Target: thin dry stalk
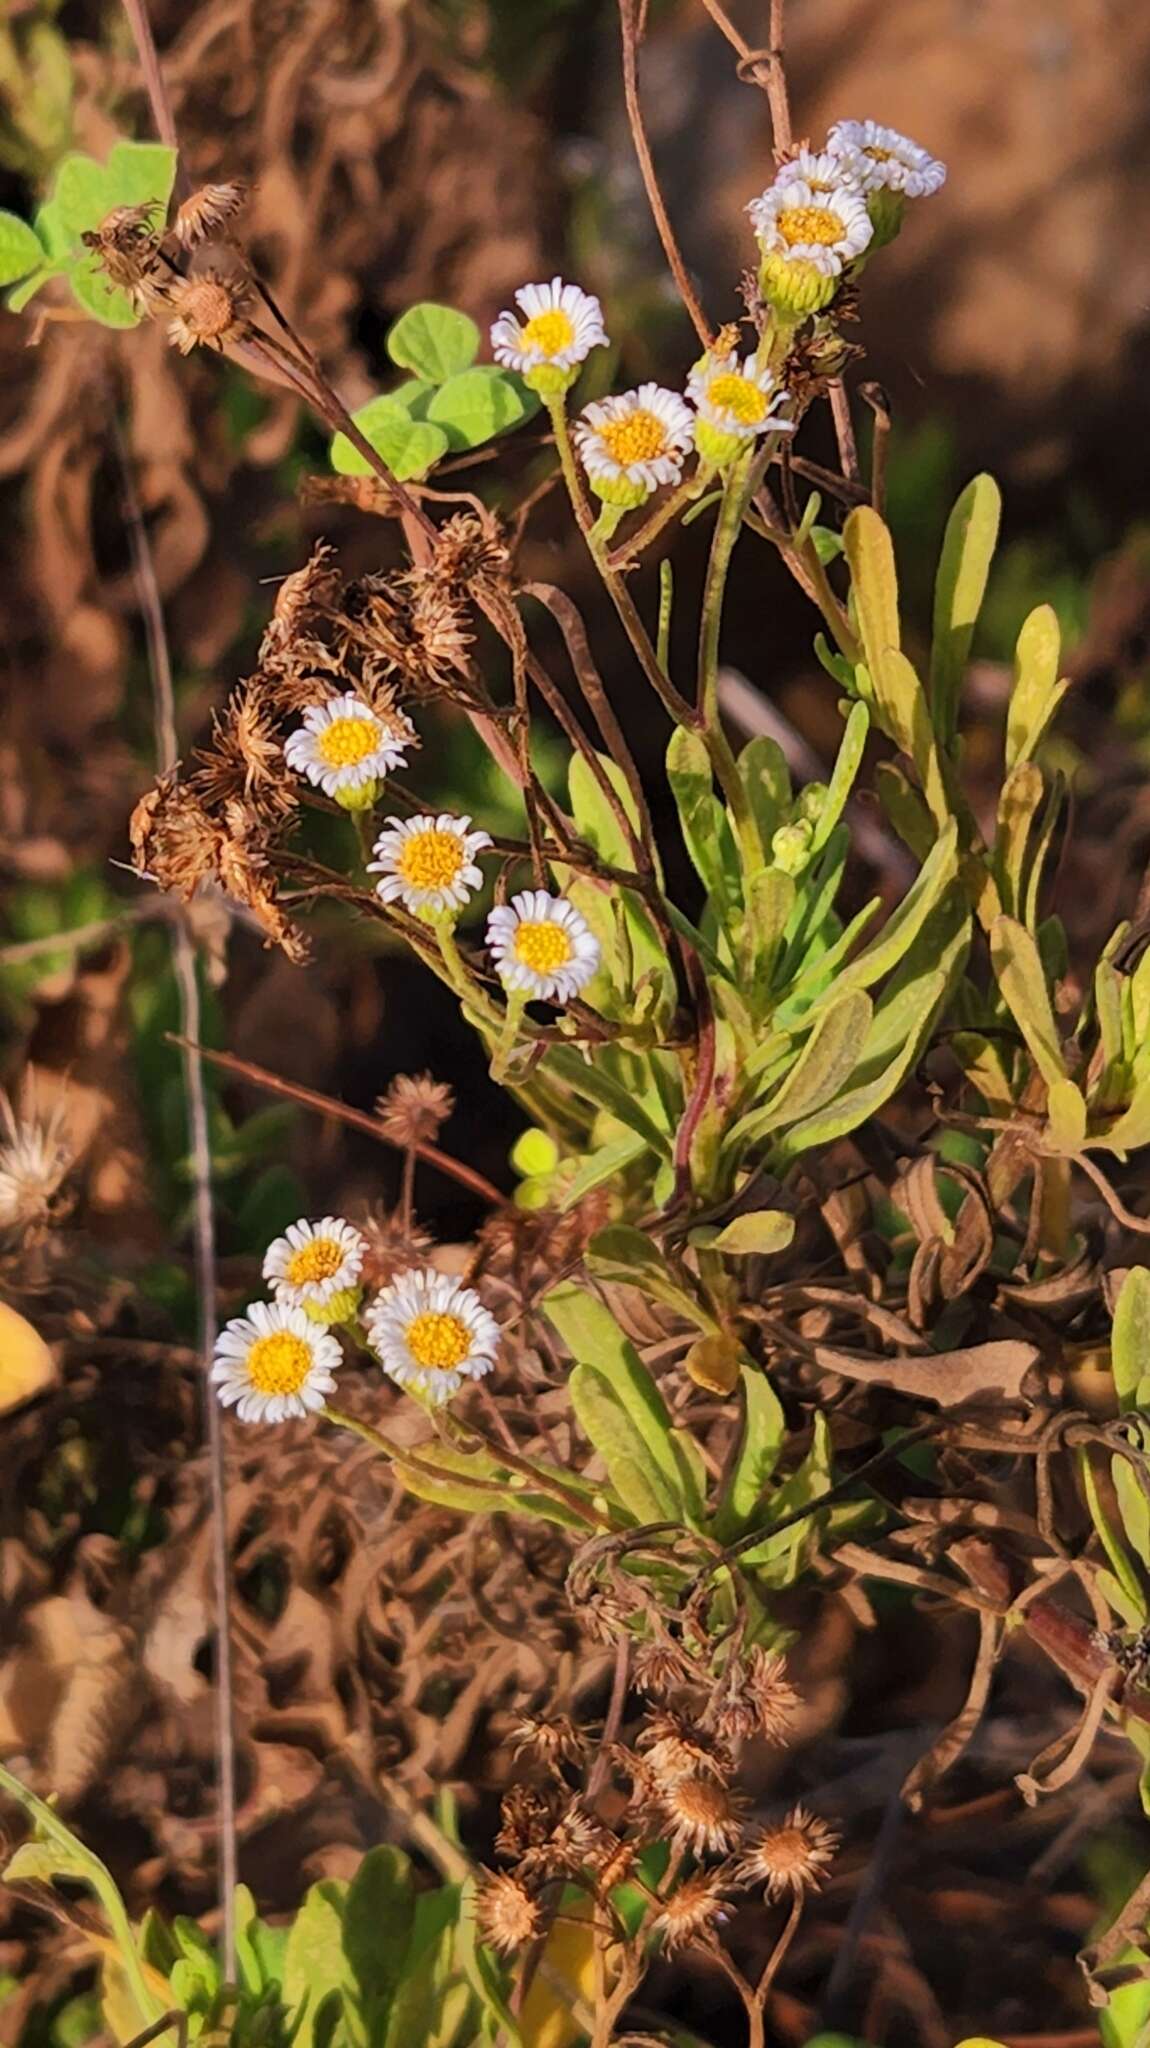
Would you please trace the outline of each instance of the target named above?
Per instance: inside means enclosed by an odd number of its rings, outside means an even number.
[[[201,1009],[195,949],[184,917],[172,919],[172,954],[182,1029],[181,1059],[188,1112],[193,1202],[193,1233],[197,1304],[197,1345],[203,1371],[212,1531],[211,1550],[216,1629],[216,1659],[214,1701],[217,1754],[219,1879],[224,1981],[235,1982],[235,1896],[237,1880],[236,1781],[226,1476],[222,1409],[206,1383],[217,1334],[217,1278],[210,1139],[204,1069],[199,1051]],[[170,658],[160,595],[128,449],[120,425],[115,421],[116,444],[122,479],[125,521],[141,604],[152,683],[157,770],[164,777],[175,771],[179,753]]]
[[[652,215],[681,299],[704,348],[709,348],[713,334],[690,277],[663,199],[643,120],[638,83],[638,51],[641,34],[641,16],[635,0],[619,0],[623,55],[623,76],[625,103],[634,146]]]

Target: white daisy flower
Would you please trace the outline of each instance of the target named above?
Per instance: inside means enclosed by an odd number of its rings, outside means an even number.
[[[521,320],[508,310],[502,313],[489,330],[494,360],[521,373],[537,390],[558,392],[569,386],[578,367],[594,347],[608,345],[599,299],[556,277],[549,283],[527,284],[514,294],[525,319]]]
[[[786,403],[787,395],[768,368],[758,365],[752,353],[741,366],[736,351],[718,357],[710,351],[691,369],[686,392],[698,415],[694,436],[701,456],[717,464],[731,459],[747,441],[767,431],[792,432],[795,424],[780,417],[779,408]]]
[[[678,482],[693,436],[693,417],[680,395],[651,382],[631,391],[588,404],[575,424],[575,436],[581,459],[593,489],[606,502],[627,508],[639,504],[659,486]]]
[[[836,190],[842,184],[843,168],[841,157],[828,148],[820,152],[813,151],[805,144],[798,147],[783,168],[783,172],[793,178],[801,180],[815,193],[827,193]]]
[[[286,765],[348,808],[367,808],[374,799],[380,779],[402,763],[418,735],[407,716],[393,707],[382,713],[374,710],[352,691],[307,707],[303,713],[303,726],[284,743]]]
[[[518,893],[509,904],[493,909],[487,924],[487,944],[504,987],[536,998],[558,1002],[570,1000],[590,981],[600,964],[601,948],[585,919],[568,900],[539,889]]]
[[[842,120],[833,125],[827,140],[827,153],[849,165],[856,181],[866,193],[885,188],[916,198],[933,194],[946,182],[946,165],[930,156],[927,151],[897,131],[871,120],[859,121]]]
[[[329,1331],[319,1328],[300,1307],[276,1302],[251,1304],[246,1316],[230,1320],[218,1338],[210,1376],[223,1406],[234,1406],[241,1422],[276,1422],[322,1410],[328,1393],[335,1389],[335,1372],[341,1362],[340,1345]]]
[[[400,900],[409,912],[437,914],[464,908],[472,892],[482,886],[483,874],[475,862],[476,855],[493,844],[490,835],[482,830],[470,831],[470,816],[420,814],[404,820],[392,816],[375,843],[376,860],[368,864],[368,871],[382,876],[375,890],[384,903]]]
[[[314,1224],[302,1218],[269,1246],[263,1262],[263,1277],[271,1284],[277,1299],[285,1305],[302,1307],[308,1315],[322,1322],[339,1321],[355,1307],[359,1280],[367,1243],[359,1231],[344,1219],[329,1216]]]
[[[480,1379],[492,1369],[501,1339],[498,1326],[475,1292],[428,1268],[408,1270],[378,1295],[365,1316],[369,1340],[387,1374],[398,1383],[441,1404],[457,1391],[465,1378]]]
[[[835,277],[868,247],[873,232],[865,201],[846,164],[841,163],[835,184],[814,186],[794,174],[790,165],[784,166],[773,184],[747,207],[763,253],[810,264],[824,277]]]

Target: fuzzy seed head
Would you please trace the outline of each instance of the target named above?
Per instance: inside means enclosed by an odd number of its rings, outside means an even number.
[[[745,1885],[761,1885],[770,1902],[789,1893],[794,1896],[819,1888],[841,1843],[836,1831],[800,1804],[795,1806],[782,1820],[763,1830],[745,1854],[738,1868],[738,1880]]]
[[[690,1849],[695,1855],[728,1853],[741,1836],[741,1800],[715,1777],[700,1773],[677,1778],[662,1787],[662,1806],[675,1847]]]
[[[653,1923],[654,1930],[661,1938],[664,1954],[672,1955],[693,1943],[711,1939],[724,1918],[724,1886],[730,1879],[729,1869],[721,1868],[712,1872],[698,1872],[687,1878],[665,1902]]]
[[[394,1142],[406,1148],[433,1142],[454,1109],[454,1094],[447,1084],[436,1082],[429,1073],[415,1076],[397,1075],[390,1084],[386,1094],[377,1100],[376,1111],[385,1133]]]
[[[478,1916],[481,1929],[488,1942],[500,1953],[510,1954],[533,1939],[540,1929],[541,1917],[539,1902],[519,1879],[507,1873],[488,1873],[483,1880],[478,1899]]]

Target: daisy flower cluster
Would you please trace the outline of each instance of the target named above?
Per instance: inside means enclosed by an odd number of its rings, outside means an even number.
[[[367,1246],[364,1236],[346,1219],[329,1216],[317,1222],[300,1219],[268,1248],[262,1269],[274,1298],[250,1305],[245,1315],[230,1320],[217,1340],[211,1374],[220,1401],[245,1422],[277,1422],[323,1410],[343,1355],[335,1326],[346,1326],[372,1349],[385,1373],[400,1386],[438,1406],[447,1400],[468,1380],[482,1379],[494,1366],[500,1340],[498,1326],[475,1292],[426,1266],[403,1272],[364,1306],[361,1277]]]
[[[773,184],[747,207],[759,245],[761,296],[786,326],[828,307],[844,277],[856,272],[864,257],[897,233],[906,201],[938,190],[946,169],[908,138],[875,122],[836,122],[821,153],[803,146],[781,167]],[[683,394],[652,382],[587,404],[575,422],[574,441],[591,489],[616,514],[636,508],[660,487],[679,483],[687,456],[696,450],[704,473],[730,465],[756,436],[794,431],[787,414],[787,395],[760,351],[743,359],[722,339],[692,368]],[[519,311],[503,311],[490,330],[495,361],[514,370],[555,409],[592,351],[609,345],[600,301],[575,285],[554,277],[549,283],[527,284],[515,294]]]

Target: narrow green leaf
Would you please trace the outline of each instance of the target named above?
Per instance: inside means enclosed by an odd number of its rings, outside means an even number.
[[[528,408],[521,391],[510,378],[491,371],[489,367],[476,367],[458,372],[437,388],[427,404],[425,418],[445,431],[451,451],[472,449],[519,424],[527,417]]]
[[[887,819],[899,837],[921,864],[926,860],[935,837],[935,825],[921,797],[905,772],[896,762],[885,761],[875,764],[874,787]]]
[[[952,818],[938,835],[916,879],[875,940],[851,961],[836,979],[832,992],[835,999],[847,990],[868,989],[903,961],[958,873],[957,824]]]
[[[750,1524],[772,1478],[786,1440],[785,1412],[765,1371],[749,1363],[742,1367],[743,1421],[738,1450],[728,1481],[724,1501],[715,1519],[714,1532],[719,1541],[726,1544],[743,1534]]]
[[[1087,1106],[1080,1089],[1067,1077],[1049,1083],[1047,1108],[1048,1126],[1047,1141],[1054,1150],[1062,1154],[1075,1154],[1081,1149],[1086,1136]]]
[[[713,1231],[697,1229],[689,1234],[692,1243],[729,1256],[773,1255],[787,1248],[795,1235],[795,1218],[785,1212],[768,1209],[744,1214],[735,1218],[721,1229]]]
[[[943,971],[924,975],[906,1007],[914,1012],[914,1027],[892,1059],[869,1078],[850,1087],[788,1129],[776,1145],[780,1163],[788,1162],[816,1145],[828,1143],[849,1133],[884,1106],[898,1088],[917,1056],[920,1046],[932,1024],[936,1008],[946,990],[947,976]],[[870,1063],[865,1046],[859,1068],[865,1072]],[[882,1013],[876,1013],[876,1024]]]
[[[477,1451],[462,1451],[438,1443],[428,1455],[428,1466],[435,1465],[434,1473],[422,1465],[399,1458],[394,1461],[396,1476],[413,1497],[466,1514],[510,1513],[528,1515],[585,1532],[593,1523],[592,1515],[582,1515],[541,1487],[535,1489],[522,1475],[509,1473],[492,1458]],[[566,1493],[591,1498],[594,1490],[564,1478]]]
[[[815,824],[812,842],[812,853],[816,853],[825,845],[841,816],[858,774],[870,729],[870,714],[865,704],[857,703],[851,707],[832,773],[824,806]]]
[[[1111,1346],[1111,1366],[1120,1410],[1124,1412],[1138,1405],[1143,1384],[1150,1375],[1150,1270],[1137,1264],[1129,1269],[1122,1283],[1114,1311]]]
[[[947,522],[935,587],[929,690],[934,724],[940,741],[948,747],[956,732],[961,687],[997,541],[1001,511],[1001,496],[994,479],[981,473],[965,487],[954,506]]]
[[[599,1373],[638,1436],[643,1448],[638,1463],[656,1472],[663,1491],[677,1503],[672,1514],[680,1518],[686,1510],[680,1468],[672,1443],[670,1417],[658,1386],[607,1308],[586,1290],[566,1281],[543,1297],[543,1312],[579,1365]],[[631,1507],[626,1493],[619,1487],[620,1497]]]
[[[743,749],[738,758],[738,771],[748,797],[762,846],[768,848],[774,833],[786,820],[792,801],[792,787],[786,758],[779,744],[770,735],[756,735]]]
[[[790,1073],[770,1102],[758,1105],[736,1122],[727,1139],[728,1147],[738,1151],[784,1125],[796,1122],[820,1109],[833,1100],[853,1073],[873,1015],[873,1004],[864,990],[852,990],[831,1002],[821,1016]]]
[[[575,1206],[588,1194],[608,1182],[614,1182],[626,1173],[627,1168],[650,1151],[647,1143],[638,1133],[629,1132],[600,1147],[586,1156],[565,1188],[560,1206],[565,1211]]]
[[[1126,1550],[1119,1532],[1115,1527],[1101,1493],[1088,1445],[1079,1449],[1079,1470],[1086,1500],[1095,1529],[1106,1553],[1112,1570],[1124,1596],[1145,1616],[1145,1600],[1138,1574]]]
[[[478,351],[480,334],[474,321],[456,309],[431,302],[420,302],[408,309],[392,327],[386,342],[388,354],[396,364],[433,383],[441,384],[470,367]]]
[[[398,1847],[380,1844],[367,1852],[352,1880],[342,1909],[342,1946],[354,1980],[357,2029],[365,2043],[377,2044],[381,2040],[390,2003],[404,1978],[415,1913],[415,1891],[411,1861]]]
[[[423,477],[448,450],[448,437],[441,427],[415,419],[389,396],[381,396],[369,401],[353,415],[354,423],[400,482]],[[343,433],[333,436],[330,448],[330,460],[337,473],[347,475],[372,474],[369,462]]]
[[[640,1524],[682,1519],[683,1507],[678,1470],[671,1481],[658,1462],[650,1456],[646,1436],[634,1422],[605,1373],[589,1363],[578,1363],[573,1370],[569,1382],[572,1406],[582,1429],[603,1460],[613,1489]],[[667,1456],[673,1461],[669,1428],[666,1437]]]
[[[606,1226],[592,1238],[585,1256],[587,1266],[597,1277],[615,1283],[635,1286],[706,1330],[714,1327],[714,1319],[682,1282],[674,1276],[660,1247],[646,1233],[631,1225],[620,1223]]]
[[[16,214],[0,210],[0,287],[12,284],[43,267],[46,253],[33,229]]]
[[[713,907],[726,929],[731,930],[742,899],[739,862],[726,812],[714,794],[709,754],[699,733],[676,726],[667,749],[667,775],[677,807],[685,844]]]
[[[1031,933],[1013,919],[999,915],[991,926],[990,951],[999,989],[1043,1077],[1051,1084],[1066,1077],[1066,1067],[1038,945]]]
[[[1008,712],[1004,762],[1008,772],[1033,754],[1068,684],[1059,685],[1060,629],[1056,613],[1047,603],[1030,612],[1020,631],[1014,655],[1012,692]]]
[[[323,2041],[321,2007],[329,1997],[342,2001],[355,1996],[354,1974],[343,1949],[343,1919],[348,1889],[346,1881],[327,1878],[309,1887],[289,1931],[284,1960],[284,2000],[290,2011],[302,2014],[292,2048],[316,2048],[317,2035]]]
[[[802,1463],[762,1505],[761,1520],[772,1524],[802,1509],[812,1508],[831,1485],[831,1448],[829,1428],[825,1415],[815,1412],[811,1449]],[[743,1569],[754,1569],[768,1578],[770,1584],[782,1587],[794,1582],[805,1554],[818,1537],[818,1513],[812,1513],[793,1525],[765,1538],[761,1544],[745,1552],[741,1560]]]
[[[670,1133],[656,1124],[646,1107],[600,1065],[594,1065],[570,1046],[552,1046],[547,1051],[544,1071],[563,1081],[577,1094],[607,1110],[643,1137],[656,1153],[669,1158],[672,1150]]]

